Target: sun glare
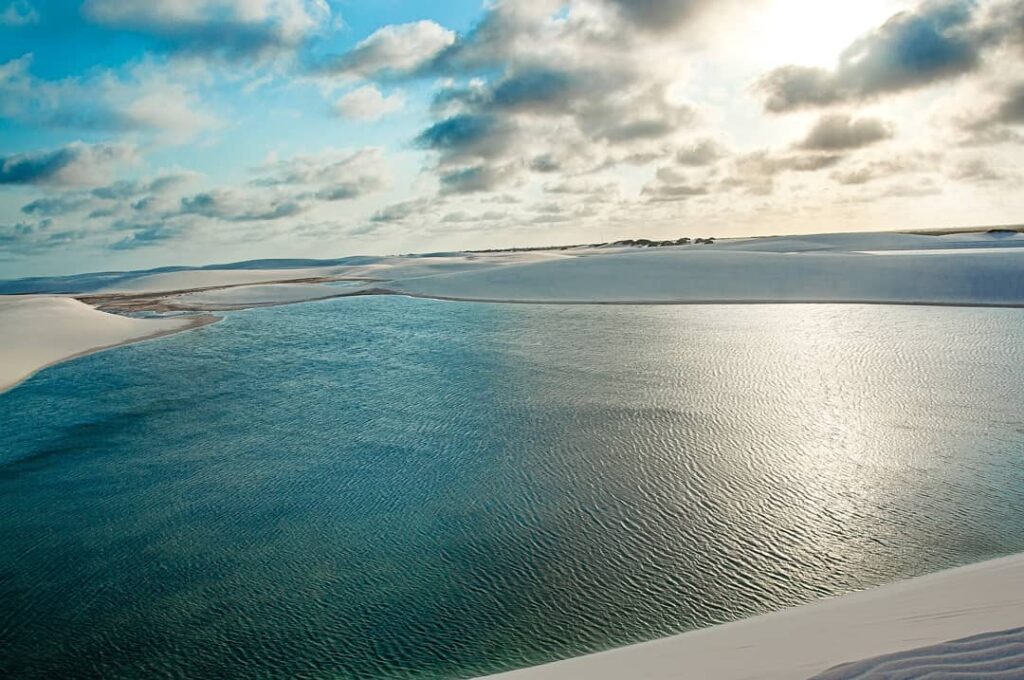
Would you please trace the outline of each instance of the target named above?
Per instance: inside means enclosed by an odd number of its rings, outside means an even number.
[[[790,63],[826,67],[834,63],[840,51],[858,37],[902,9],[906,3],[898,0],[862,0],[858,2],[821,2],[817,0],[777,0],[768,4],[765,11],[752,13],[749,35],[753,38],[749,48],[751,57],[768,66]]]

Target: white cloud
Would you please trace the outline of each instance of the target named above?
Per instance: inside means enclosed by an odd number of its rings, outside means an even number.
[[[44,185],[59,186],[96,186],[109,182],[118,166],[138,161],[137,149],[131,144],[88,144],[76,141],[59,148],[15,154],[0,158],[0,184]]]
[[[331,9],[325,0],[160,0],[87,0],[83,6],[85,16],[98,23],[114,27],[134,29],[158,35],[173,41],[178,48],[195,51],[221,53],[230,56],[245,56],[297,46],[311,35],[331,24]]]
[[[322,71],[361,77],[369,77],[390,74],[406,74],[414,72],[427,64],[444,50],[455,42],[455,33],[432,21],[425,20],[412,23],[384,26],[359,43],[350,51],[324,65]]]
[[[0,65],[0,116],[46,127],[127,132],[147,132],[155,135],[160,141],[178,144],[188,142],[203,132],[218,127],[221,123],[214,114],[204,109],[196,89],[196,80],[205,76],[149,62],[140,63],[120,74],[110,71],[97,72],[81,78],[73,77],[52,81],[38,79],[31,74],[32,54]]]
[[[405,103],[403,95],[398,92],[385,97],[375,85],[366,85],[347,93],[336,102],[335,108],[343,116],[350,119],[366,121],[373,121],[402,109]]]

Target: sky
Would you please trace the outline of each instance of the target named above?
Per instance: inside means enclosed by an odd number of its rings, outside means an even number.
[[[741,0],[374,0],[0,0],[0,278],[272,258],[341,256],[601,242],[625,238],[727,237],[771,234],[1009,224],[1024,220],[1024,0],[862,0],[851,2]]]

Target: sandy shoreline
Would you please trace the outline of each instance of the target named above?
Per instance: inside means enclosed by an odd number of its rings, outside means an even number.
[[[334,297],[351,297],[381,295],[389,295],[412,298],[443,301],[527,305],[603,305],[607,306],[626,305],[640,306],[647,305],[679,306],[690,305],[710,306],[749,305],[863,305],[908,306],[1013,309],[1024,308],[1024,302],[993,302],[920,301],[904,300],[851,299],[797,299],[787,298],[726,299],[640,300],[573,300],[515,299],[460,297],[413,293],[384,289],[371,289],[343,294]]]
[[[149,319],[131,318],[105,313],[70,298],[42,298],[37,300],[0,301],[0,321],[7,326],[0,334],[0,394],[14,388],[46,368],[81,357],[128,344],[142,342],[196,329],[219,321],[221,317],[209,314]]]
[[[622,680],[653,680],[687,678],[714,680],[780,680],[807,678],[848,663],[894,653],[913,652],[919,648],[1024,626],[1024,553],[934,573],[797,607],[658,640],[492,676],[492,680]],[[939,669],[957,659],[944,659],[940,650],[927,655],[906,654],[905,669],[912,670],[915,663]],[[987,678],[983,672],[964,677]],[[997,658],[1005,650],[990,651]],[[1024,645],[1024,634],[1017,643]]]

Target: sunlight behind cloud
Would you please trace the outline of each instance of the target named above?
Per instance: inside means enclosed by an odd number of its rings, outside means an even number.
[[[897,0],[862,0],[858,2],[822,2],[814,0],[776,0],[763,6],[763,11],[749,13],[746,31],[750,41],[745,45],[736,45],[759,64],[768,67],[791,63],[812,66],[831,66],[841,51],[855,39],[905,7],[908,3]]]

